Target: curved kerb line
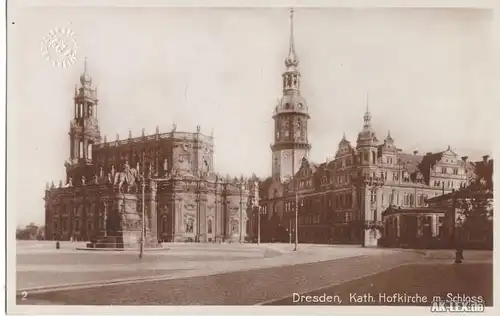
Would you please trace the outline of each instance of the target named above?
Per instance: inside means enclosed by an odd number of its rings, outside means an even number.
[[[299,295],[304,295],[308,293],[313,292],[319,291],[335,286],[354,281],[368,277],[376,275],[383,272],[389,271],[402,266],[415,264],[413,263],[415,262],[406,262],[392,267],[380,270],[379,271],[356,277],[348,280],[335,282],[318,288],[301,292]],[[275,302],[287,299],[293,296],[293,293],[292,295],[288,295],[275,299],[273,299],[261,302],[254,304],[255,305],[266,305],[271,304]],[[286,305],[281,305],[284,306],[288,306],[288,304]],[[301,304],[297,304],[298,307]]]
[[[118,279],[106,281],[96,281],[77,283],[65,284],[42,287],[28,288],[16,290],[16,296],[21,296],[23,292],[27,292],[29,294],[38,294],[54,292],[65,290],[76,290],[115,285],[131,284],[144,282],[165,281],[177,279],[182,279],[194,277],[211,276],[221,274],[239,272],[245,272],[254,270],[274,268],[288,266],[292,266],[304,264],[314,263],[337,260],[346,258],[338,258],[336,259],[326,259],[313,262],[299,263],[288,265],[264,267],[262,268],[256,268],[238,269],[230,271],[226,270],[217,270],[206,273],[187,276],[164,275],[141,277],[137,277]],[[359,258],[368,257],[368,255],[361,255],[349,258]],[[193,271],[199,271],[198,269]]]

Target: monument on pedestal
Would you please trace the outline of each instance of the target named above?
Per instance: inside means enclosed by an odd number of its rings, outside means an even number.
[[[150,187],[150,205],[148,214],[141,209],[138,209],[138,200],[140,196],[137,183],[137,179],[138,173],[136,169],[130,168],[125,162],[124,171],[115,174],[112,186],[112,194],[108,198],[104,236],[96,237],[93,242],[87,244],[87,248],[124,250],[127,249],[140,249],[140,244],[143,240],[142,230],[144,229],[144,249],[161,247],[156,238],[156,183],[151,180]],[[145,195],[144,187],[140,195]],[[143,213],[145,218],[143,226]]]

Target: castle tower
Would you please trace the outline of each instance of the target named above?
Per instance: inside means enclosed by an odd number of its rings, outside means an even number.
[[[87,71],[87,60],[85,60],[84,71],[80,78],[80,89],[75,86],[74,107],[74,117],[71,121],[69,134],[70,138],[70,158],[66,165],[68,183],[70,177],[72,180],[72,184],[82,184],[82,180],[90,181],[92,178],[93,167],[92,158],[92,145],[100,142],[100,134],[97,116],[97,106],[98,102],[97,95],[97,89],[92,87],[92,80]]]
[[[357,158],[358,159],[357,163],[361,170],[363,175],[373,176],[372,172],[376,170],[377,165],[377,161],[378,141],[376,137],[375,132],[372,127],[371,120],[371,114],[368,107],[368,96],[367,99],[367,104],[366,111],[363,118],[364,120],[363,129],[359,132],[357,140],[357,145],[356,147],[358,155]]]
[[[295,51],[293,26],[294,28],[293,18],[294,10],[291,8],[290,17],[290,28],[289,51],[288,55],[285,61],[286,71],[282,74],[283,86],[283,96],[278,100],[273,117],[275,125],[274,129],[275,131],[274,142],[271,146],[272,154],[272,173],[274,178],[282,181],[287,178],[291,177],[300,167],[302,159],[307,156],[311,146],[308,142],[307,127],[307,123],[310,118],[306,101],[300,94],[300,79],[301,75],[298,69],[299,62]]]
[[[377,241],[381,235],[380,231],[374,228],[381,222],[381,189],[384,181],[377,169],[378,157],[378,141],[371,124],[371,116],[368,106],[368,96],[367,98],[367,107],[364,116],[364,123],[363,128],[358,135],[357,142],[357,160],[359,178],[358,179],[359,186],[358,194],[360,194],[359,215],[362,219],[364,223],[364,227],[362,233],[363,237],[362,244],[366,247],[377,246]]]

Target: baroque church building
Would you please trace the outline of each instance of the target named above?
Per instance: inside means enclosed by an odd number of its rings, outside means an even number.
[[[243,242],[247,239],[248,210],[255,199],[257,184],[256,179],[233,178],[215,173],[213,168],[214,138],[201,133],[201,129],[198,125],[195,133],[178,131],[175,124],[169,132],[161,133],[157,127],[155,133],[146,135],[143,128],[141,136],[135,137],[129,132],[128,138],[122,139],[117,134],[115,140],[101,139],[97,110],[98,106],[97,89],[92,86],[92,80],[87,71],[87,62],[80,78],[80,88],[75,87],[74,104],[74,116],[70,123],[69,136],[70,140],[69,159],[65,162],[66,176],[64,183],[47,185],[45,193],[45,223],[47,239],[87,241],[121,231],[136,229],[142,222],[142,210],[144,206],[145,224],[149,237],[156,241]]]
[[[471,172],[467,157],[461,157],[449,147],[441,152],[421,154],[416,151],[407,154],[400,149],[390,133],[380,142],[372,126],[372,116],[367,107],[362,126],[355,143],[351,143],[344,135],[340,141],[333,160],[315,164],[307,158],[311,146],[308,141],[307,130],[309,117],[307,103],[300,91],[301,76],[298,67],[299,63],[295,49],[293,30],[293,13],[292,9],[289,53],[285,60],[285,70],[283,74],[283,94],[274,111],[274,142],[271,146],[272,156],[272,176],[260,183],[260,209],[257,215],[252,215],[251,234],[255,236],[260,225],[261,241],[294,242],[296,222],[295,210],[298,212],[298,241],[302,243],[360,243],[366,246],[375,246],[381,235],[382,221],[382,212],[390,206],[405,208],[426,206],[427,199],[450,192],[466,185]]]

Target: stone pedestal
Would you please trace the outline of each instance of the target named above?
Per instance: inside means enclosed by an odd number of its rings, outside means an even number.
[[[364,229],[364,234],[363,247],[377,247],[378,245],[379,234],[378,230],[370,229]]]
[[[141,239],[142,219],[140,214],[137,209],[137,196],[134,194],[118,194],[116,197],[116,202],[117,210],[120,214],[121,220],[120,230],[118,230],[118,236],[122,236],[122,245],[116,248],[138,248]]]
[[[88,245],[89,248],[139,249],[142,235],[141,237],[143,227],[142,222],[142,210],[137,209],[137,204],[138,197],[134,194],[120,193],[115,196],[110,207],[106,225],[106,235],[100,237],[94,242]],[[145,248],[155,248],[160,247],[156,235],[152,233],[150,227],[146,227],[145,240],[144,244]],[[146,226],[150,222],[146,220]]]

